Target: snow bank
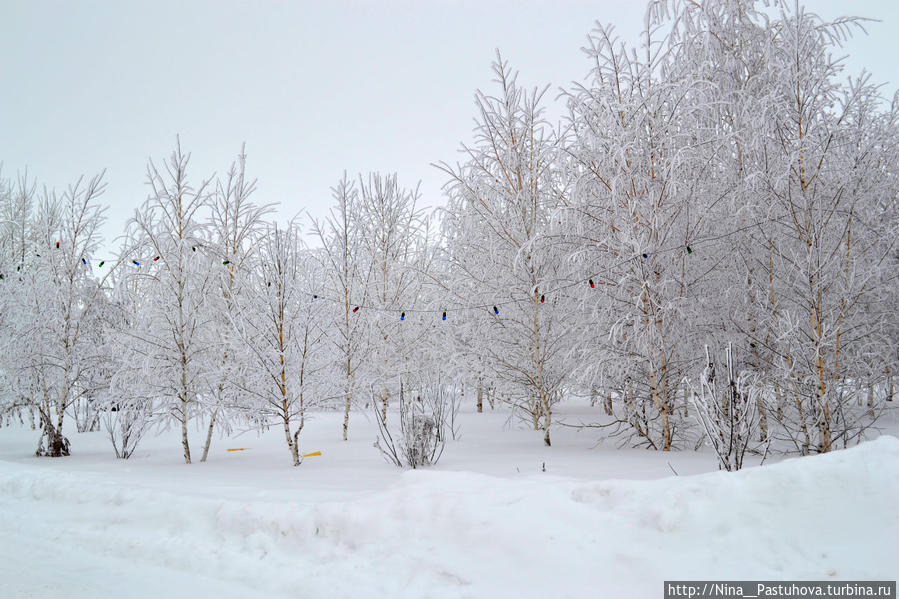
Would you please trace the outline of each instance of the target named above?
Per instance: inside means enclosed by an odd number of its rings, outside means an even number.
[[[61,473],[22,464],[0,463],[0,564],[32,564],[30,569],[0,566],[2,596],[49,596],[36,590],[52,578],[70,596],[120,596],[127,584],[129,597],[157,597],[163,587],[168,598],[216,596],[223,597],[659,597],[664,579],[895,579],[895,557],[885,550],[899,538],[899,520],[895,513],[899,492],[899,439],[883,437],[849,450],[742,471],[645,481],[610,480],[590,483],[546,475],[514,480],[464,472],[414,471],[403,474],[398,484],[345,501],[308,501],[300,491],[294,502],[238,501],[120,486],[108,473]],[[53,567],[54,559],[65,565],[63,581]]]

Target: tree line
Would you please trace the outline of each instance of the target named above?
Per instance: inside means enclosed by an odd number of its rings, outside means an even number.
[[[178,427],[186,463],[192,460],[188,425],[201,421],[206,431],[201,460],[206,459],[215,430],[281,427],[294,465],[301,461],[298,445],[308,409],[341,409],[344,440],[356,410],[374,409],[384,431],[393,405],[410,438],[404,453],[423,456],[422,430],[446,436],[445,420],[460,395],[507,405],[550,444],[556,404],[588,397],[596,417],[575,423],[630,445],[666,451],[712,444],[724,468],[738,468],[744,451],[826,452],[860,441],[892,398],[899,359],[897,305],[897,137],[898,95],[886,97],[868,74],[846,78],[835,52],[862,24],[849,18],[826,22],[799,6],[753,2],[667,0],[650,2],[641,43],[632,48],[616,38],[612,27],[598,25],[587,37],[588,76],[548,98],[548,88],[526,89],[499,53],[493,65],[494,86],[475,96],[476,131],[460,162],[437,164],[445,175],[446,207],[424,212],[418,187],[403,186],[395,174],[344,175],[332,189],[332,210],[327,218],[272,221],[273,206],[256,204],[243,149],[224,176],[197,179],[180,144],[162,164],[148,163],[149,197],[128,222],[117,259],[100,260],[103,175],[74,183],[65,192],[43,191],[26,175],[0,179],[0,345],[0,412],[6,420],[32,418],[40,431],[39,455],[68,455],[67,417],[82,431],[106,427],[118,457],[127,457],[152,427]],[[566,117],[551,124],[545,110],[555,101]]]

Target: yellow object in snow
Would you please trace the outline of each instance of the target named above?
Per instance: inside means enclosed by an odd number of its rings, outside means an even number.
[[[321,451],[317,451],[318,452],[308,453],[310,454],[305,454],[301,457],[307,457],[320,456],[322,455]],[[250,449],[251,448],[228,448],[227,451],[230,452],[238,451],[242,451]]]

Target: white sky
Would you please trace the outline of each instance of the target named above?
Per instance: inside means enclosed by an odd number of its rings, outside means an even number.
[[[104,232],[110,248],[134,209],[146,199],[145,169],[148,156],[160,161],[169,155],[180,133],[183,148],[192,152],[193,180],[225,171],[244,140],[247,144],[249,174],[259,179],[256,202],[280,202],[279,213],[284,219],[304,209],[321,218],[330,209],[330,188],[344,172],[397,171],[402,184],[422,181],[423,205],[441,205],[442,175],[429,163],[456,160],[459,143],[470,140],[474,113],[473,94],[476,88],[492,89],[490,65],[497,47],[520,73],[520,81],[528,85],[552,84],[553,89],[582,78],[589,66],[579,49],[595,20],[614,24],[623,38],[636,41],[645,5],[643,0],[472,1],[308,2],[211,0],[199,1],[0,0],[0,156],[6,177],[25,168],[42,183],[60,189],[80,175],[107,169],[109,220]],[[848,12],[882,20],[868,25],[869,37],[855,39],[846,47],[852,72],[867,67],[890,95],[899,83],[899,3],[895,0],[856,0],[850,4],[837,0],[810,0],[806,6],[827,19]]]

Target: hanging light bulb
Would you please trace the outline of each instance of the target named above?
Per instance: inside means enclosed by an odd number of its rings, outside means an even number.
[[[493,307],[494,314],[497,315],[499,314],[499,311],[497,306],[495,304]]]
[[[140,266],[140,262],[138,260],[134,260],[132,261],[134,265],[139,266]]]
[[[442,316],[442,320],[445,321],[447,317],[446,312],[447,311],[443,311]]]
[[[318,299],[318,296],[314,294],[313,296],[313,300]]]
[[[594,282],[592,278],[590,278],[589,281],[588,281],[591,288],[595,288],[595,286]]]
[[[59,249],[60,247],[60,243],[58,240],[56,243],[56,248]]]
[[[693,252],[693,251],[690,246],[686,246],[686,249],[688,254],[692,254]]]
[[[160,255],[159,257],[158,255],[153,258],[154,263],[160,259]]]
[[[647,253],[643,253],[642,256],[644,260],[649,258]]]
[[[351,311],[354,313],[355,313],[359,310],[359,306],[357,306]]]
[[[226,260],[228,259],[224,260],[223,260],[222,264],[225,265],[226,265],[230,264],[230,260]]]
[[[540,303],[544,303],[545,301],[545,295],[541,295],[540,299]]]
[[[105,263],[105,261],[102,261],[100,262],[98,267],[101,268],[102,268]]]
[[[405,317],[405,312],[401,312],[401,315],[400,320],[403,321],[404,321]]]
[[[87,263],[86,259],[82,258],[82,261],[83,265],[87,265]]]

